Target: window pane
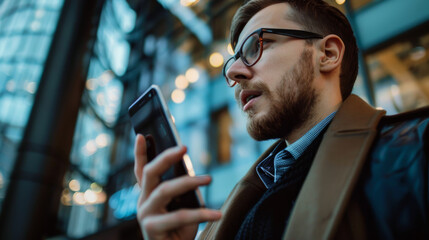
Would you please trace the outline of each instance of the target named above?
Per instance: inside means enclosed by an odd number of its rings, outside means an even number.
[[[410,110],[424,106],[429,105],[429,33],[427,32],[416,36],[412,36],[405,41],[396,42],[387,47],[367,56],[367,61],[369,66],[370,76],[373,82],[375,88],[377,105],[386,109],[389,114]]]
[[[0,204],[2,203],[5,195],[9,177],[11,173],[18,145],[22,137],[33,104],[34,96],[36,92],[50,45],[57,23],[63,2],[62,0],[39,1],[23,0],[18,1],[4,1],[0,2],[0,133]]]

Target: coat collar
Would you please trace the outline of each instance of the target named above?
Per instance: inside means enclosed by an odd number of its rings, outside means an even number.
[[[245,217],[247,213],[259,199],[266,190],[264,185],[257,174],[256,169],[257,164],[268,156],[281,140],[279,140],[263,153],[252,166],[247,173],[237,184],[234,188],[221,209],[224,215],[220,221],[208,223],[206,227],[200,236],[200,239],[231,239],[231,233],[236,233]],[[374,112],[374,109],[356,95],[351,95],[342,104],[328,129],[329,134],[351,134],[358,133],[363,130],[368,129],[369,120],[363,119],[363,116]]]

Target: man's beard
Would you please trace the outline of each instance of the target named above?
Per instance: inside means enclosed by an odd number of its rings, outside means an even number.
[[[312,61],[312,52],[306,49],[302,53],[298,62],[290,72],[284,74],[279,86],[276,90],[275,96],[270,92],[264,83],[254,84],[257,89],[263,90],[264,95],[271,103],[270,109],[267,115],[259,118],[258,119],[252,111],[248,112],[247,130],[252,138],[256,140],[264,140],[281,138],[285,138],[290,135],[292,131],[302,126],[313,115],[313,108],[318,96],[312,84],[314,77],[314,69]]]

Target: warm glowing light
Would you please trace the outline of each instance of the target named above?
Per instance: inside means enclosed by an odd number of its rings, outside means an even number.
[[[113,79],[114,75],[112,71],[108,70],[104,72],[103,73],[99,78],[100,82],[100,85],[105,86],[107,84]]]
[[[61,198],[61,203],[64,205],[71,205],[71,203],[78,205],[83,205],[90,206],[90,205],[103,203],[106,201],[107,197],[106,193],[102,191],[100,186],[98,184],[94,183],[90,186],[96,185],[98,186],[96,190],[92,189],[92,187],[84,192],[76,192],[72,195],[68,190],[68,189],[63,190],[63,192]]]
[[[77,192],[73,194],[73,202],[78,205],[84,205],[86,202],[85,197],[83,192]]]
[[[172,101],[176,103],[182,103],[185,99],[186,96],[183,90],[179,89],[176,89],[172,92],[171,97]]]
[[[189,86],[189,82],[188,81],[184,75],[180,75],[176,77],[175,82],[176,87],[180,89],[185,89]]]
[[[229,43],[227,47],[227,50],[230,55],[234,55],[234,51],[231,44]]]
[[[102,148],[108,146],[109,142],[109,136],[107,134],[103,133],[99,135],[98,135],[95,140],[95,142],[97,146],[97,147]]]
[[[90,188],[92,191],[96,193],[100,193],[102,190],[102,188],[99,184],[95,183],[91,183]]]
[[[93,154],[97,151],[97,146],[94,140],[89,140],[84,147],[85,153],[88,157],[89,156]]]
[[[172,122],[175,123],[175,119],[174,116],[171,115]]]
[[[74,179],[69,182],[69,187],[71,190],[76,192],[80,190],[80,182],[77,180]]]
[[[86,84],[86,88],[89,90],[95,90],[96,86],[96,82],[94,78],[89,78],[91,79],[87,79]]]
[[[193,68],[189,68],[186,72],[185,74],[186,78],[190,83],[194,83],[198,81],[199,77],[199,73],[197,69]]]
[[[32,94],[34,94],[36,91],[36,86],[37,88],[36,83],[37,82],[28,82],[26,85],[26,91]]]
[[[224,61],[224,59],[222,55],[220,53],[216,52],[210,55],[209,61],[212,66],[216,68],[222,66]]]
[[[68,189],[64,189],[62,193],[61,199],[61,203],[64,205],[69,206],[71,205],[72,197]]]
[[[97,200],[97,194],[91,190],[89,189],[85,191],[84,196],[86,202],[91,203],[91,204],[96,202]]]
[[[336,2],[339,6],[340,5],[344,4],[346,0],[336,0]]]
[[[180,0],[181,5],[188,7],[192,6],[198,3],[200,1],[198,0]]]
[[[95,203],[102,203],[106,202],[107,198],[107,196],[105,192],[103,191],[99,193],[97,193],[97,202]]]

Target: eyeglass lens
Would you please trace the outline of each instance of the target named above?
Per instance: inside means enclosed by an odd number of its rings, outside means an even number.
[[[260,52],[260,46],[259,37],[257,33],[253,34],[254,35],[249,36],[247,40],[243,43],[242,50],[242,57],[245,62],[249,65],[251,65],[258,59]]]
[[[259,37],[258,33],[254,33],[247,38],[243,44],[241,48],[241,56],[240,54],[241,59],[245,64],[249,66],[254,64],[257,59],[259,58],[260,52],[260,46]],[[231,66],[236,60],[232,57],[224,66],[225,76]],[[233,80],[227,78],[228,83],[234,84]]]

